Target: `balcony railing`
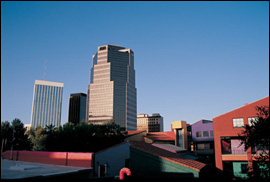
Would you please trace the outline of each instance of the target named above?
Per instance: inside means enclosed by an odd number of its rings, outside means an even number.
[[[246,150],[243,148],[233,148],[232,150],[232,154],[235,155],[247,154]]]
[[[229,154],[234,155],[243,155],[247,154],[246,150],[244,148],[232,147],[231,148],[225,151],[222,151],[223,156],[225,154],[231,155]]]

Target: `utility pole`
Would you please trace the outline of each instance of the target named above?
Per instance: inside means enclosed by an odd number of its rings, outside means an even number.
[[[44,78],[44,82],[46,79],[46,70],[47,60],[45,60],[45,65]]]
[[[14,127],[13,129],[13,135],[12,140],[11,147],[10,160],[13,160],[13,147],[15,140],[14,133],[16,132]]]

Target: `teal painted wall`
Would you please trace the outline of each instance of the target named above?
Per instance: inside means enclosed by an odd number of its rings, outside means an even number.
[[[242,164],[247,165],[248,165],[248,162],[233,162],[233,172],[234,176],[243,178],[247,178],[248,177],[247,173],[243,173],[241,167]]]
[[[186,178],[199,177],[199,171],[194,170],[169,161],[150,154],[141,151],[133,148],[130,148],[130,165],[131,171],[135,176],[152,177],[156,178],[159,177],[167,177],[171,176],[180,177]]]

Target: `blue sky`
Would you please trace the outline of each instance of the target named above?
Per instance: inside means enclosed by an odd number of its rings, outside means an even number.
[[[182,120],[193,123],[201,119],[211,119],[217,116],[269,95],[269,2],[140,2],[1,2],[1,121],[11,121],[15,118],[20,118],[24,124],[30,123],[34,81],[43,79],[45,60],[47,60],[46,81],[64,82],[62,113],[62,124],[66,123],[68,118],[68,100],[71,93],[82,92],[86,93],[89,82],[89,71],[92,65],[92,55],[96,53],[98,46],[113,43],[132,49],[135,54],[135,61],[137,96],[137,113],[160,113],[164,118],[164,127],[166,131],[170,130],[171,121]]]

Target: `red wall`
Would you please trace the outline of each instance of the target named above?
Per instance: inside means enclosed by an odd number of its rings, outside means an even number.
[[[61,165],[69,166],[84,167],[89,168],[93,167],[93,163],[94,159],[93,160],[94,154],[92,153],[83,153],[63,152],[49,152],[29,151],[14,151],[12,152],[13,160],[40,163],[48,164]],[[10,159],[10,157],[11,151],[6,151],[2,153],[3,160],[4,159]]]
[[[248,124],[248,118],[251,117],[255,117],[257,116],[257,112],[255,108],[257,106],[269,106],[269,97],[267,97],[262,99],[246,105],[244,106],[224,114],[213,118],[214,140],[215,148],[215,155],[216,167],[220,169],[221,170],[223,170],[222,161],[222,157],[221,144],[220,137],[227,137],[238,136],[238,133],[242,133],[240,132],[243,131],[243,128],[233,128],[233,118],[244,118],[244,125]],[[251,159],[251,149],[247,150],[248,154],[248,159]]]

